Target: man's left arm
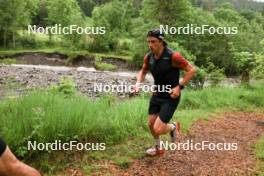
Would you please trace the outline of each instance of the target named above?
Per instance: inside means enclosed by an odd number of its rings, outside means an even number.
[[[172,98],[176,98],[180,93],[181,86],[184,86],[188,84],[188,83],[193,77],[196,73],[196,71],[195,67],[188,62],[184,57],[180,55],[181,54],[177,52],[173,54],[172,59],[172,66],[180,69],[185,71],[184,76],[180,83],[178,84],[181,84],[177,86],[172,89],[171,96]]]
[[[180,83],[180,85],[184,86],[188,84],[188,83],[193,77],[196,73],[196,70],[189,62],[188,65],[182,69],[185,71],[184,76]]]

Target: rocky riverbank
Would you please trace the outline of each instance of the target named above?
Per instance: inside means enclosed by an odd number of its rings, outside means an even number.
[[[93,68],[77,67],[62,67],[34,65],[0,65],[0,94],[4,96],[7,92],[20,93],[33,88],[46,88],[52,85],[57,84],[65,77],[68,78],[72,78],[76,84],[76,88],[82,93],[88,96],[92,97],[97,96],[101,94],[99,89],[100,87],[107,88],[109,91],[109,86],[116,85],[131,85],[135,84],[136,80],[136,72],[116,72],[98,71]],[[128,96],[128,92],[118,92],[114,93],[121,97],[125,97]],[[147,76],[146,84],[151,84],[152,80],[150,76]],[[96,89],[98,91],[93,91]]]

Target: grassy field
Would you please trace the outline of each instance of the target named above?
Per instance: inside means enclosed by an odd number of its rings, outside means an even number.
[[[67,51],[69,50],[64,48],[58,47],[54,47],[56,48],[52,48],[34,49],[25,49],[7,50],[0,50],[0,56],[13,55],[19,53],[28,53],[35,52],[52,53],[57,52],[63,54],[64,54],[70,57],[78,55],[89,56],[93,56],[109,58],[117,58],[122,59],[127,61],[131,61],[132,59],[132,57],[128,55],[122,55],[118,53],[108,52],[110,53],[92,53],[85,50]]]
[[[261,137],[261,138],[254,147],[255,147],[255,151],[257,159],[258,159],[256,168],[257,172],[257,173],[259,176],[263,176],[264,174],[264,136]]]
[[[150,137],[147,126],[147,111],[149,95],[142,95],[138,97],[127,99],[122,101],[110,95],[106,95],[97,99],[92,99],[82,96],[70,86],[64,85],[64,87],[54,87],[50,89],[33,91],[26,95],[15,98],[8,98],[0,103],[0,120],[1,128],[0,133],[4,138],[15,153],[19,156],[27,160],[34,160],[35,165],[51,174],[67,166],[66,162],[71,162],[70,156],[74,155],[74,152],[69,152],[63,153],[63,157],[67,155],[65,162],[61,162],[60,152],[52,152],[46,153],[39,151],[27,151],[27,140],[42,142],[45,143],[60,140],[64,142],[72,140],[77,140],[83,142],[105,142],[107,146],[107,151],[103,152],[89,152],[82,157],[94,160],[108,159],[112,160],[121,167],[127,167],[132,160],[143,154],[139,152],[136,154],[132,150],[143,151],[142,141],[148,145]],[[215,87],[198,90],[184,90],[179,108],[172,118],[181,122],[184,131],[187,131],[192,123],[198,119],[206,119],[219,112],[230,111],[263,111],[264,104],[263,83],[261,82],[249,87],[242,87],[229,88]],[[256,155],[263,158],[263,138],[257,146]],[[88,172],[97,168],[92,166],[87,168]],[[48,159],[54,157],[53,163],[49,163]],[[49,167],[57,162],[57,166]]]

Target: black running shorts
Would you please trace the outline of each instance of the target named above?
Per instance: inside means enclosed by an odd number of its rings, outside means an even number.
[[[4,152],[6,148],[6,145],[4,141],[0,138],[0,158],[1,156]]]
[[[162,122],[167,123],[170,121],[173,116],[174,113],[178,105],[180,100],[180,96],[175,99],[173,99],[169,97],[160,97],[156,95],[153,95],[150,100],[148,113],[150,114],[148,115],[158,114]]]

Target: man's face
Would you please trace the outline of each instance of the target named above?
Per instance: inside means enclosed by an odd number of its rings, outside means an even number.
[[[151,51],[155,53],[156,52],[160,50],[160,49],[163,45],[163,41],[158,39],[154,37],[147,37],[148,46]]]

